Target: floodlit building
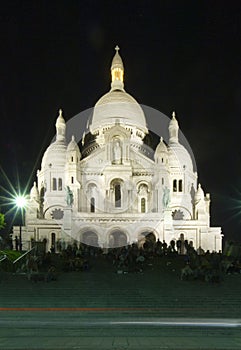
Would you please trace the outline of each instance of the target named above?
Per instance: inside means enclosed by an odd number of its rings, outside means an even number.
[[[203,250],[218,251],[222,249],[222,236],[220,227],[210,227],[210,194],[205,194],[198,180],[197,173],[190,153],[179,140],[179,126],[174,112],[168,128],[169,132],[168,140],[160,138],[148,129],[144,110],[133,97],[124,90],[124,66],[117,47],[111,66],[111,89],[98,100],[88,123],[88,131],[77,145],[74,135],[68,143],[66,139],[66,125],[61,109],[56,122],[56,140],[52,142],[43,155],[41,167],[37,172],[37,179],[30,192],[25,218],[25,225],[22,229],[23,248],[29,249],[31,240],[47,242],[47,248],[66,245],[76,240],[91,245],[105,247],[116,247],[138,242],[142,245],[146,238],[168,242],[172,240],[188,240],[197,250],[200,246]],[[19,227],[14,227],[14,237],[19,234]],[[162,136],[162,129],[155,132]]]

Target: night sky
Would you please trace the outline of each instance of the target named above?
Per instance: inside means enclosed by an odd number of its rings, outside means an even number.
[[[22,188],[33,182],[44,151],[51,141],[55,132],[54,125],[60,106],[63,110],[66,121],[87,108],[93,107],[96,102],[110,87],[110,66],[116,44],[120,46],[125,68],[125,88],[138,102],[154,108],[169,116],[175,110],[182,131],[190,143],[195,156],[200,181],[204,190],[211,193],[211,209],[212,225],[222,226],[226,238],[241,241],[241,139],[240,135],[241,99],[241,1],[204,0],[178,1],[167,0],[153,1],[90,1],[56,1],[7,1],[1,5],[0,18],[1,53],[0,58],[0,96],[1,100],[0,109],[1,130],[0,145],[1,155],[0,162],[1,166],[16,189],[18,185],[18,176]],[[8,188],[6,181],[1,173],[1,184]]]

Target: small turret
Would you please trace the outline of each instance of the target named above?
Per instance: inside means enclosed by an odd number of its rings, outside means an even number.
[[[202,200],[204,200],[204,192],[202,188],[200,182],[198,185],[198,188],[195,194],[194,200],[196,205],[198,203]]]
[[[154,158],[157,163],[161,163],[166,164],[168,153],[167,147],[166,146],[164,142],[162,137],[161,136],[160,141],[155,151]]]
[[[81,154],[77,143],[76,143],[74,135],[72,135],[72,138],[67,147],[67,157],[68,161],[72,163],[74,162],[78,162],[80,160],[81,156]]]
[[[169,125],[169,144],[172,143],[178,143],[178,136],[179,126],[176,117],[175,111],[173,111],[172,116],[172,118]]]
[[[30,192],[30,200],[33,201],[37,202],[38,204],[39,200],[39,192],[35,181],[34,184]]]
[[[59,115],[56,121],[56,141],[64,141],[65,143],[65,134],[66,126],[65,121],[62,114],[62,110],[60,108],[59,110]]]
[[[195,219],[198,220],[205,221],[203,222],[209,223],[209,209],[206,197],[205,196],[200,184],[199,183],[198,187],[197,191],[196,191],[194,199],[195,205]]]

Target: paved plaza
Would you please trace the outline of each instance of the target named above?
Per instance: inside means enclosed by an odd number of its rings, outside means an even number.
[[[26,275],[3,274],[1,278],[0,299],[0,349],[113,349],[117,350],[132,349],[215,349],[222,350],[241,349],[241,275],[227,275],[222,283],[207,283],[199,281],[180,281],[180,271],[172,260],[168,261],[164,259],[158,264],[147,266],[142,273],[117,274],[111,265],[100,259],[89,271],[79,272],[59,273],[58,280],[48,283],[41,281],[36,283],[28,280]]]

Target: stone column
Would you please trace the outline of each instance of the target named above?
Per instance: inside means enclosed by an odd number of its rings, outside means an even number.
[[[70,237],[71,237],[72,223],[72,209],[69,205],[68,207],[65,207],[64,212],[63,223],[63,227],[64,233]]]

